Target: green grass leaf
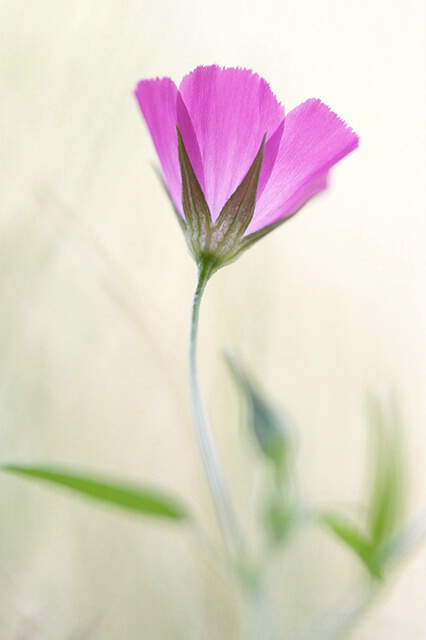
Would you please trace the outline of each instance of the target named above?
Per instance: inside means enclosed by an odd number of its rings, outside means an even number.
[[[346,517],[340,514],[328,512],[320,514],[319,519],[321,523],[325,525],[347,546],[355,553],[364,564],[370,573],[376,578],[382,578],[380,570],[373,561],[373,548],[371,543],[365,535]]]
[[[119,508],[129,510],[142,515],[161,517],[176,520],[185,520],[189,514],[186,508],[176,499],[155,489],[135,485],[119,480],[97,477],[77,471],[48,465],[36,465],[6,464],[1,467],[3,471],[23,476],[32,479],[42,480],[51,484],[67,488],[72,491]]]
[[[404,525],[406,505],[406,478],[405,459],[402,443],[402,429],[397,405],[394,399],[387,413],[375,397],[368,395],[368,419],[370,431],[370,474],[368,502],[365,525],[362,532],[347,518],[339,514],[321,513],[318,519],[356,553],[366,566],[372,576],[382,580],[389,561],[403,555],[405,548],[409,546],[410,535]]]
[[[368,412],[371,437],[371,487],[368,519],[371,539],[373,546],[377,549],[388,542],[401,529],[404,519],[406,503],[404,453],[401,440],[401,426],[397,408],[394,402],[387,416],[380,403],[370,395],[368,405]]]

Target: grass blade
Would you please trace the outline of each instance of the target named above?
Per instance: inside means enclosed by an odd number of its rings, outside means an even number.
[[[144,515],[163,517],[175,520],[182,520],[188,517],[188,511],[178,500],[156,489],[139,486],[124,481],[108,478],[101,478],[78,471],[47,465],[35,465],[6,464],[1,466],[3,471],[20,475],[32,479],[42,480],[51,484],[61,486],[83,495],[119,508],[129,510]]]

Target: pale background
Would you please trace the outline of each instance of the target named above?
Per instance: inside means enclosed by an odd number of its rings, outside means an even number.
[[[4,0],[0,4],[0,460],[63,462],[157,483],[186,497],[206,527],[215,527],[191,429],[186,381],[186,338],[195,269],[152,166],[156,155],[131,93],[137,79],[167,74],[176,80],[200,63],[251,67],[266,78],[288,110],[309,96],[321,97],[361,135],[361,147],[333,170],[331,190],[217,276],[208,290],[202,316],[202,378],[218,444],[242,519],[253,522],[252,489],[260,483],[255,457],[239,425],[234,390],[220,356],[222,347],[234,347],[276,400],[294,415],[300,428],[299,468],[304,496],[316,504],[362,500],[366,450],[365,393],[369,388],[385,401],[396,387],[403,410],[411,489],[410,513],[414,516],[425,502],[425,371],[425,163],[424,6],[420,0],[283,0],[203,2],[198,1]],[[231,587],[220,578],[187,532],[121,515],[17,478],[0,476],[0,636],[3,640],[150,639],[213,639],[237,637]],[[322,603],[331,603],[357,583],[358,568],[340,546],[312,533],[279,558],[272,581],[276,606],[282,623],[297,622]],[[426,637],[425,602],[425,552],[406,563],[354,637],[358,640],[422,640]]]

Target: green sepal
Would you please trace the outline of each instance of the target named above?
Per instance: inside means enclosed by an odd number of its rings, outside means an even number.
[[[20,475],[33,479],[44,481],[67,488],[86,497],[94,499],[122,509],[133,511],[141,515],[161,517],[179,521],[189,518],[189,513],[185,506],[178,500],[156,489],[140,486],[123,481],[109,478],[102,478],[70,469],[47,465],[6,464],[1,467],[3,471]]]
[[[215,223],[212,222],[211,213],[202,189],[193,169],[180,132],[177,127],[178,147],[178,154],[181,173],[182,187],[182,206],[185,217],[185,221],[182,227],[190,250],[198,266],[203,264],[208,266],[212,273],[223,266],[235,260],[242,251],[245,244],[243,235],[252,219],[255,209],[259,179],[262,166],[266,134],[263,139],[255,158],[243,180],[225,204]]]
[[[177,128],[179,165],[180,164],[182,183],[182,204],[187,226],[186,231],[186,238],[190,249],[197,263],[199,263],[201,256],[209,252],[209,248],[211,228],[211,214],[201,187],[193,169],[182,138],[179,128]]]
[[[238,242],[243,235],[252,219],[255,209],[258,185],[263,159],[266,134],[265,134],[257,154],[252,164],[242,182],[225,204],[220,214],[213,227],[210,249],[213,253],[218,253],[225,258],[227,263],[231,259],[238,246]]]

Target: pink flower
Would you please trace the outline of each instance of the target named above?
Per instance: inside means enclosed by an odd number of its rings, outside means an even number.
[[[135,94],[151,135],[160,160],[165,185],[181,221],[190,247],[198,263],[208,255],[215,259],[218,267],[232,260],[242,251],[277,225],[291,216],[314,195],[326,188],[329,169],[358,145],[358,137],[343,121],[318,99],[309,99],[285,115],[283,106],[278,102],[266,81],[250,70],[213,66],[197,68],[184,77],[178,89],[170,78],[143,80],[138,83]]]

